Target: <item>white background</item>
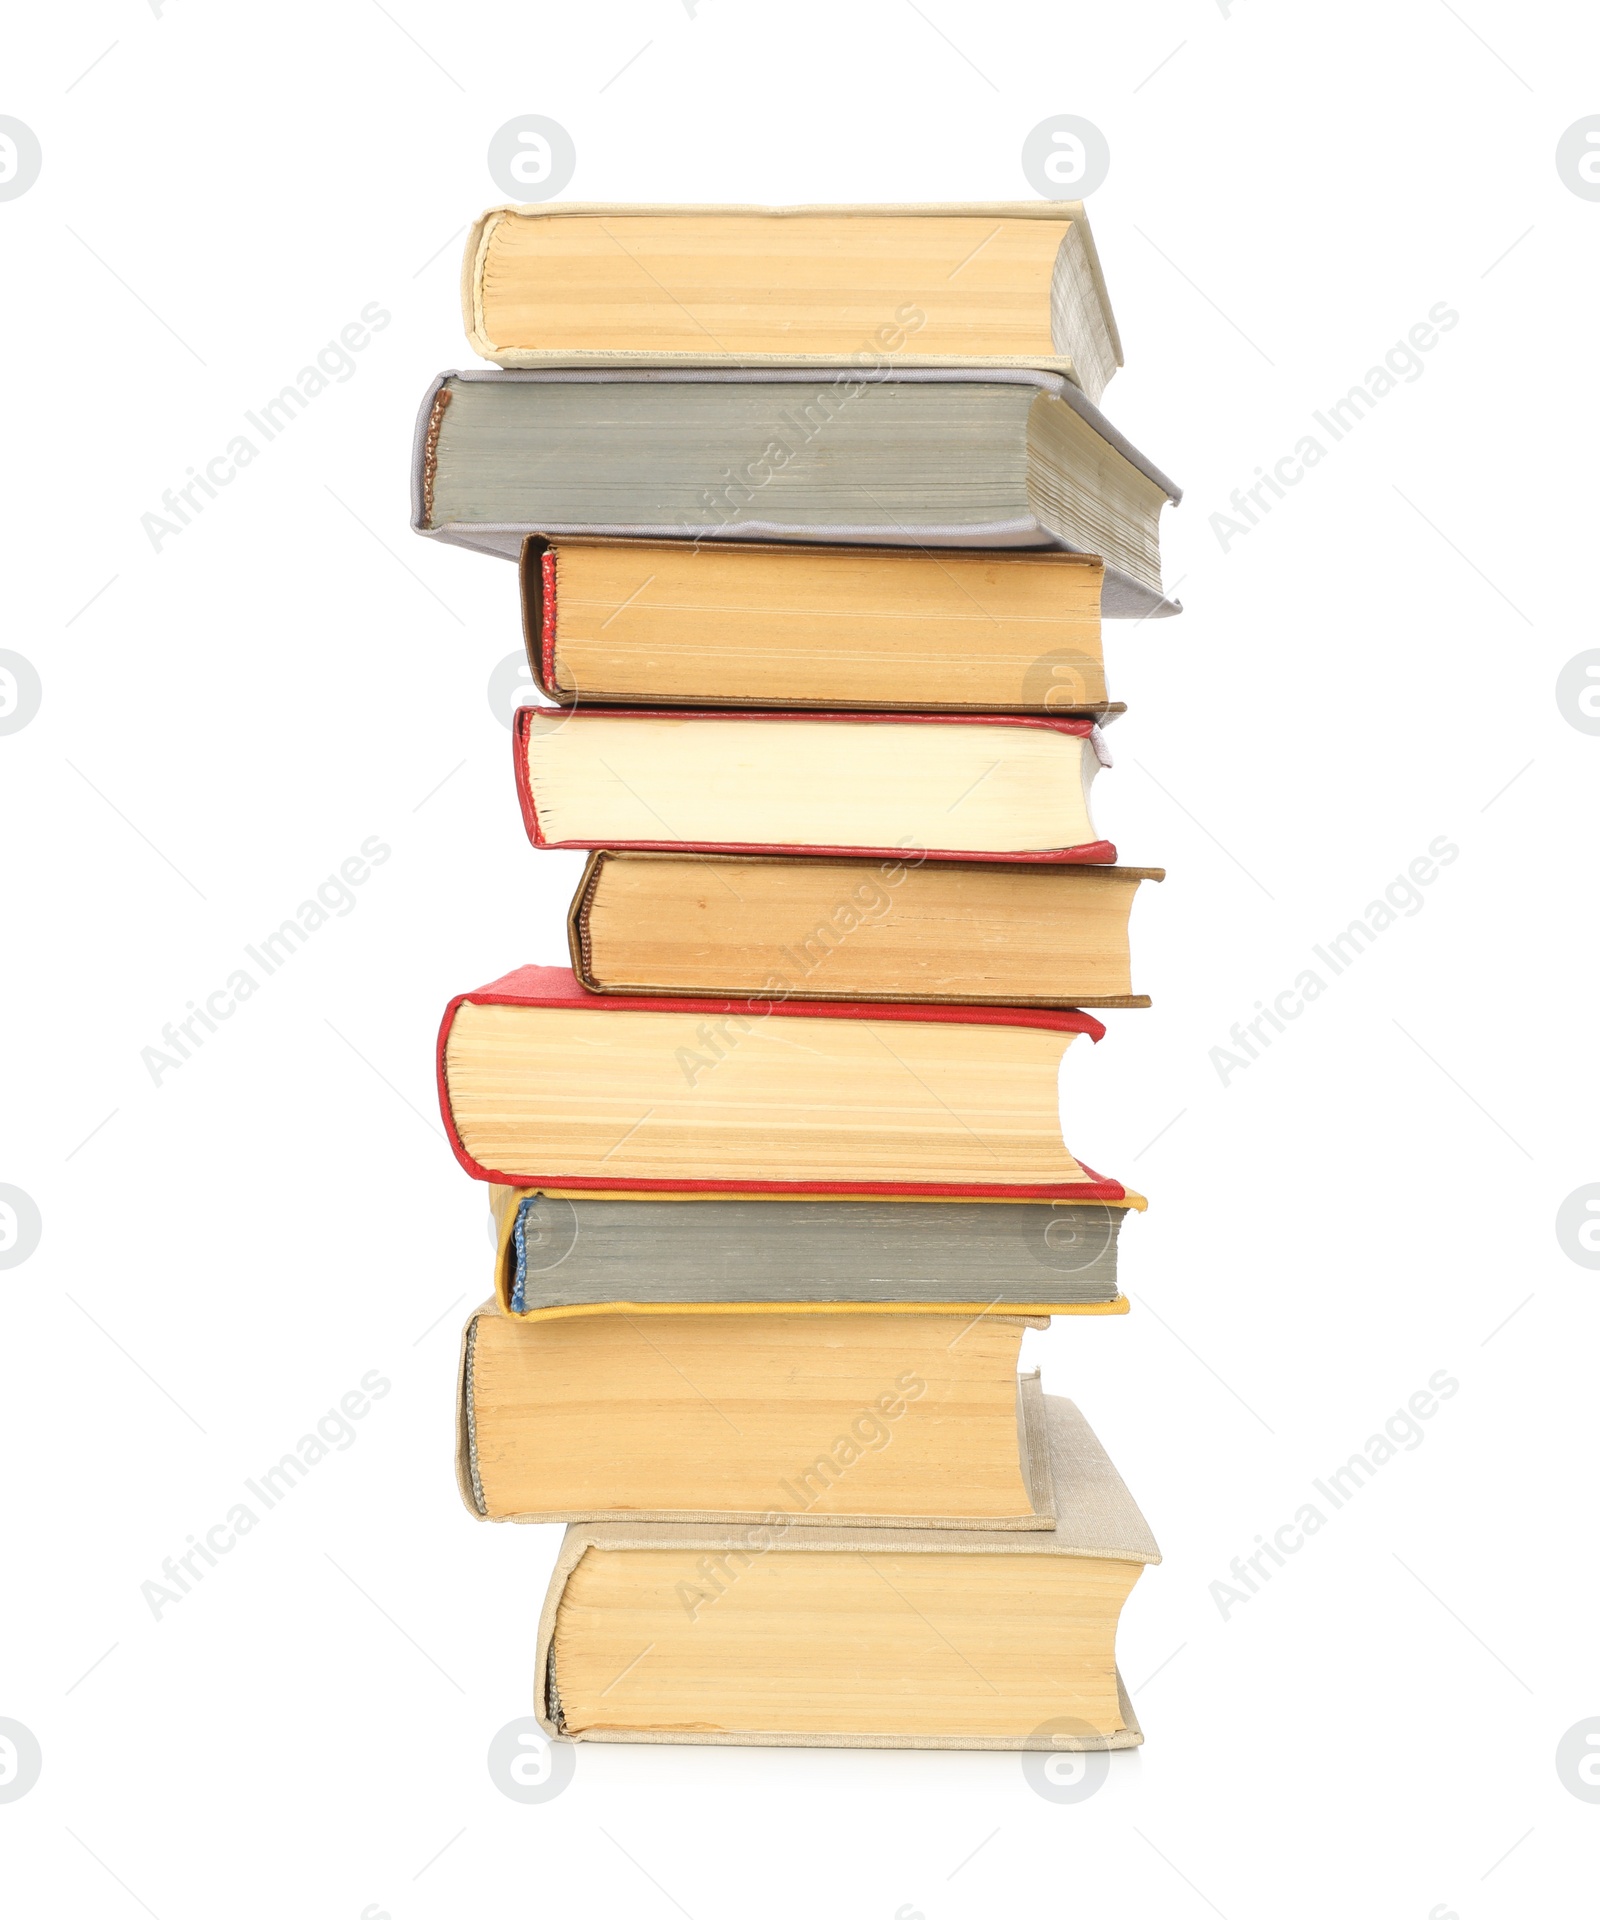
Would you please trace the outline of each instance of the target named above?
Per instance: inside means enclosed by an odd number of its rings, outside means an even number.
[[[586,1909],[651,1916],[985,1914],[1023,1909],[1170,1916],[1520,1915],[1589,1900],[1600,1815],[1557,1779],[1557,1739],[1600,1708],[1592,1531],[1596,1276],[1557,1245],[1557,1206],[1600,1173],[1593,1152],[1594,739],[1557,709],[1556,674],[1590,646],[1595,267],[1600,211],[1557,178],[1557,138],[1600,105],[1593,15],[1475,0],[1308,9],[1181,0],[1126,7],[634,0],[600,9],[350,1],[245,9],[94,0],[12,17],[0,106],[39,134],[43,175],[0,212],[7,331],[4,645],[37,667],[43,707],[0,745],[5,831],[4,1180],[38,1202],[42,1243],[0,1279],[5,1561],[0,1711],[38,1737],[43,1776],[0,1812],[7,1908],[20,1913],[412,1917]],[[518,644],[513,568],[410,536],[405,483],[415,406],[439,368],[467,364],[455,291],[463,226],[494,200],[486,143],[515,114],[551,115],[577,143],[570,199],[794,202],[1026,198],[1018,152],[1030,127],[1071,111],[1106,131],[1113,166],[1091,209],[1128,356],[1106,410],[1188,493],[1165,538],[1185,617],[1107,633],[1113,692],[1130,702],[1095,802],[1124,859],[1171,868],[1137,910],[1136,979],[1157,1001],[1068,1062],[1068,1143],[1152,1197],[1124,1240],[1132,1315],[1029,1336],[1049,1389],[1078,1399],[1139,1497],[1167,1556],[1134,1591],[1120,1653],[1148,1739],[1079,1807],[1037,1798],[1014,1757],[580,1747],[572,1786],[545,1806],[514,1805],[488,1778],[489,1739],[529,1707],[534,1624],[557,1532],[473,1525],[449,1468],[456,1329],[489,1283],[485,1206],[437,1131],[430,1054],[445,998],[522,962],[563,960],[562,916],[581,860],[526,846],[488,675]],[[393,857],[194,1057],[154,1085],[140,1053],[373,834]],[[192,525],[154,552],[141,520],[371,301],[392,324]],[[393,1383],[357,1431],[158,1621],[140,1590],[371,1368]],[[1460,1392],[1269,1584],[1224,1620],[1210,1588],[1441,1367]],[[1224,552],[1208,522],[1441,300],[1461,322],[1262,524]],[[1460,857],[1267,1053],[1224,1085],[1209,1055],[1441,834]]]

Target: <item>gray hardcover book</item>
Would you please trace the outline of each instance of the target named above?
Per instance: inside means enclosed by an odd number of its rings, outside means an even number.
[[[593,1309],[624,1303],[639,1307],[728,1305],[934,1307],[1050,1312],[1118,1307],[1117,1242],[1126,1207],[1095,1203],[738,1199],[698,1200],[572,1199],[529,1191],[502,1208],[497,1298],[512,1315]]]
[[[1105,557],[1104,614],[1136,617],[1177,611],[1162,590],[1158,525],[1162,506],[1180,497],[1178,488],[1115,430],[1078,388],[1059,374],[1019,370],[908,369],[889,373],[790,369],[674,370],[612,372],[498,371],[442,374],[424,400],[414,445],[413,526],[424,535],[515,559],[529,533],[991,548],[1056,547]]]

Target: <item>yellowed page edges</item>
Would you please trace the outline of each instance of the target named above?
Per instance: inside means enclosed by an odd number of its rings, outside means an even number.
[[[843,1516],[784,1512],[790,1524],[804,1528],[850,1529],[857,1527],[911,1532],[960,1530],[982,1533],[1053,1533],[1056,1525],[1055,1483],[1051,1473],[1048,1426],[1039,1368],[1017,1376],[1017,1409],[1021,1432],[1021,1466],[1031,1512],[979,1520],[953,1516],[901,1515]],[[470,1315],[463,1329],[458,1370],[455,1469],[458,1488],[471,1517],[487,1525],[587,1525],[623,1522],[632,1525],[758,1526],[770,1520],[772,1509],[634,1511],[530,1512],[491,1516],[480,1510],[473,1481],[474,1459],[467,1404],[468,1359],[473,1326],[489,1308],[487,1304]],[[1048,1323],[1025,1319],[1024,1326],[1042,1326]]]
[[[534,1713],[551,1740],[628,1744],[662,1744],[795,1747],[853,1747],[879,1749],[1016,1751],[1023,1748],[1024,1741],[978,1737],[793,1734],[698,1730],[693,1732],[589,1730],[575,1737],[564,1734],[549,1717],[547,1693],[556,1618],[567,1581],[585,1552],[604,1550],[591,1545],[587,1528],[567,1527],[541,1611],[536,1638]],[[1119,1708],[1124,1727],[1119,1734],[1079,1737],[1059,1736],[1052,1742],[1056,1750],[1111,1751],[1140,1746],[1145,1738],[1118,1667],[1117,1674]],[[1023,1532],[992,1537],[1029,1546],[1031,1537]],[[916,1550],[909,1535],[895,1543],[904,1550]],[[707,1541],[714,1550],[722,1542]]]
[[[494,226],[507,215],[535,218],[616,215],[676,215],[711,212],[778,217],[832,215],[1028,218],[1072,222],[1079,227],[1118,368],[1125,364],[1121,340],[1089,219],[1082,202],[1040,200],[1023,202],[764,206],[756,204],[560,203],[501,204],[483,212],[469,233],[463,262],[462,295],[464,325],[469,344],[481,357],[508,368],[585,364],[653,365],[665,360],[682,365],[723,364],[726,356],[700,357],[678,353],[652,358],[603,351],[579,356],[501,349],[487,338],[482,325],[481,296],[483,264]],[[919,366],[1038,366],[1077,379],[1070,358],[994,358],[979,363],[948,357],[905,360],[904,364]],[[782,355],[753,355],[741,362],[750,365],[793,365]],[[852,365],[847,356],[808,358],[807,365]]]

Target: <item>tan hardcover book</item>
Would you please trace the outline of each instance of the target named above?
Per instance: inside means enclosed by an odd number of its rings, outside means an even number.
[[[493,207],[469,233],[462,278],[463,321],[473,350],[504,367],[776,364],[1043,367],[1068,375],[1096,401],[1122,360],[1120,341],[1087,217],[1079,202],[1036,201],[992,204],[791,207],[544,204]]]
[[[1023,1331],[1048,1320],[978,1312],[964,1323],[905,1310],[893,1316],[688,1314],[647,1320],[631,1314],[516,1321],[488,1306],[474,1314],[464,1329],[458,1395],[458,1483],[469,1510],[482,1519],[521,1521],[609,1519],[760,1521],[777,1513],[791,1526],[850,1525],[1040,1529],[1053,1525],[1054,1512],[1038,1378],[1016,1372]]]
[[[538,1627],[535,1705],[548,1732],[577,1740],[692,1744],[952,1748],[1122,1748],[1143,1739],[1115,1665],[1115,1636],[1121,1610],[1143,1567],[1160,1560],[1155,1541],[1119,1476],[1073,1404],[1045,1398],[1056,1524],[1051,1533],[794,1527],[771,1515],[759,1525],[651,1525],[618,1521],[567,1529]]]
[[[568,914],[573,973],[591,993],[740,996],[788,992],[819,1000],[940,1002],[1039,1006],[1148,1007],[1150,998],[1131,991],[1128,922],[1141,881],[1163,879],[1163,869],[1011,865],[925,861],[919,864],[786,856],[732,856],[600,850],[591,855]]]
[[[1053,551],[1011,552],[745,542],[729,543],[534,535],[523,544],[521,582],[525,639],[533,678],[545,696],[563,706],[591,703],[1056,713],[1104,717],[1125,711],[1106,697],[1100,605],[1105,563],[1097,556]]]

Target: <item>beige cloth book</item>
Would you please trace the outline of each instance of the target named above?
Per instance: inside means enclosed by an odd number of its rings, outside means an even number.
[[[735,1745],[1022,1749],[1042,1743],[1094,1751],[1136,1745],[1143,1738],[1115,1665],[1115,1631],[1123,1603],[1145,1565],[1160,1560],[1155,1541],[1122,1481],[1075,1405],[1045,1398],[1057,1521],[1053,1533],[786,1528],[772,1521],[758,1526],[600,1524],[567,1529],[537,1630],[535,1707],[548,1732],[576,1740]]]
[[[1076,201],[988,204],[788,207],[547,204],[495,207],[469,233],[462,273],[463,322],[473,350],[504,367],[858,365],[1041,367],[1065,374],[1096,401],[1122,360],[1121,344],[1087,217]]]

